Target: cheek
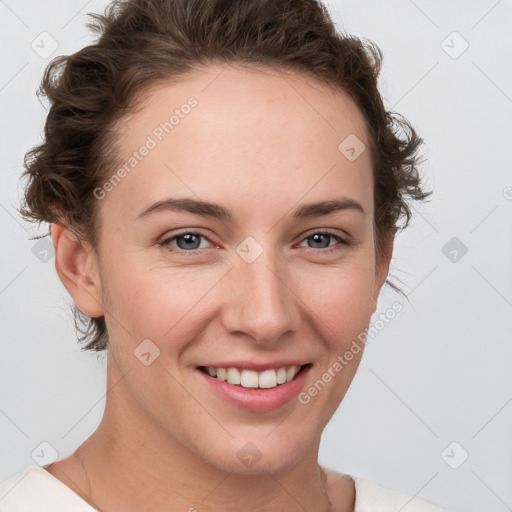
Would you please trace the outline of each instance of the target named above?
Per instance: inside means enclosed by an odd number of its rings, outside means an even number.
[[[359,365],[364,349],[364,333],[369,323],[372,313],[372,302],[374,287],[374,275],[371,264],[367,265],[359,253],[358,258],[354,258],[338,268],[326,268],[321,271],[313,272],[301,279],[301,296],[305,297],[310,317],[306,321],[314,326],[318,338],[322,340],[325,348],[324,356],[318,365],[310,386],[305,389],[299,397],[299,401],[310,413],[310,417],[321,418],[315,428],[323,429],[339,406],[351,383]]]
[[[236,284],[229,281],[233,279],[226,266],[174,266],[143,264],[136,258],[117,256],[104,271],[105,287],[112,302],[109,306],[111,321],[122,326],[120,335],[124,345],[135,346],[148,337],[163,349],[171,339],[173,350],[179,350],[202,332],[215,315],[222,312],[222,308],[233,306],[233,300],[229,300],[229,295],[236,292]],[[372,303],[375,275],[372,265],[371,251],[361,250],[348,255],[338,264],[314,264],[292,268],[282,277],[285,284],[283,292],[301,313],[304,325],[309,322],[325,342],[340,351],[367,326],[372,313]],[[128,335],[132,342],[126,344]],[[237,300],[244,297],[237,294]]]
[[[355,334],[366,327],[372,314],[373,297],[375,282],[375,276],[372,267],[361,263],[362,259],[358,262],[355,257],[353,261],[347,262],[338,268],[328,267],[309,272],[300,278],[300,296],[318,319],[320,326],[324,326],[323,332],[324,338],[334,343],[338,343]]]
[[[115,301],[110,310],[112,317],[125,328],[120,334],[124,339],[129,335],[134,345],[147,338],[154,340],[157,345],[163,344],[165,340],[173,339],[173,347],[178,347],[181,338],[190,338],[191,334],[185,335],[185,331],[198,328],[208,293],[219,281],[225,271],[215,271],[210,268],[191,267],[178,269],[164,266],[141,266],[139,262],[124,261],[109,270],[107,284],[109,296],[115,297]],[[120,269],[127,270],[121,274]]]

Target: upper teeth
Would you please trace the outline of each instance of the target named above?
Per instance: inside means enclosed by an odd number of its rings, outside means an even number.
[[[283,367],[276,369],[271,369],[260,372],[245,369],[241,370],[233,367],[229,368],[221,368],[207,367],[206,369],[210,376],[215,377],[219,380],[226,381],[231,384],[238,385],[247,388],[272,388],[290,381],[294,378],[300,369],[300,366],[292,366],[288,367]]]

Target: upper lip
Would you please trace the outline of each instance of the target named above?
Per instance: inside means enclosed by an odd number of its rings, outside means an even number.
[[[270,362],[256,362],[252,360],[225,361],[200,365],[200,367],[221,368],[237,368],[250,370],[260,372],[272,369],[278,369],[282,367],[286,367],[295,366],[300,367],[310,363],[310,361],[283,359]]]

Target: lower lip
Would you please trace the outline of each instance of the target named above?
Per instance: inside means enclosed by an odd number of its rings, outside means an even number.
[[[221,381],[209,375],[198,369],[199,374],[205,379],[206,384],[228,402],[240,408],[253,411],[261,412],[270,411],[283,406],[297,396],[303,387],[311,366],[307,365],[292,381],[268,389],[252,388],[245,388],[241,386],[231,384],[226,381]]]

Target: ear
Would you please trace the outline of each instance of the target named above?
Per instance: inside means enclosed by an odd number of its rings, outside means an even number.
[[[382,248],[381,260],[376,262],[376,275],[373,302],[373,314],[376,310],[381,289],[385,282],[388,274],[394,246],[394,233],[389,233],[383,241]]]
[[[51,236],[55,250],[55,268],[61,281],[71,296],[77,308],[84,314],[90,317],[96,317],[103,316],[104,312],[101,301],[101,291],[96,253],[89,243],[79,241],[72,231],[63,224],[55,222],[51,227]]]

